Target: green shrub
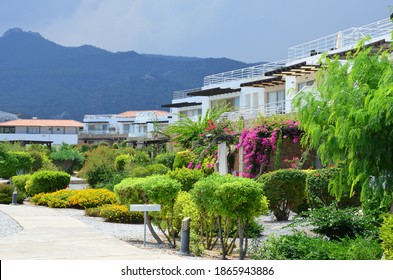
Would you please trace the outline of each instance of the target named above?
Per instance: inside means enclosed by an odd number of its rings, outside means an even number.
[[[146,181],[145,178],[125,178],[118,184],[114,186],[114,192],[118,195],[121,204],[127,205],[132,204],[143,204],[148,203],[148,199],[144,189]]]
[[[67,144],[62,144],[61,147],[53,151],[50,155],[50,157],[55,165],[61,170],[71,174],[77,169],[81,168],[82,165],[84,160],[84,156],[78,151]]]
[[[171,153],[162,153],[157,155],[154,160],[154,163],[158,164],[162,164],[169,168],[170,169],[172,169],[174,160],[175,158],[175,154]]]
[[[69,185],[71,177],[68,173],[59,171],[52,171],[42,170],[34,173],[28,181],[25,188],[27,193],[31,196],[42,192],[46,193],[48,192],[52,192],[66,188]]]
[[[381,227],[380,230],[380,237],[382,240],[382,244],[381,244],[384,251],[384,255],[385,259],[392,260],[393,260],[393,215],[391,214],[390,214],[385,217]]]
[[[148,165],[146,168],[147,172],[151,175],[163,175],[167,174],[170,170],[169,168],[162,164],[151,164],[153,165]]]
[[[85,211],[85,215],[91,217],[100,217],[100,209],[101,211],[100,207],[95,207],[93,208],[86,208]]]
[[[318,208],[322,206],[326,206],[331,204],[336,198],[329,193],[329,182],[332,177],[337,173],[337,169],[328,168],[326,169],[312,170],[308,172],[306,180],[306,193],[309,204],[312,208]]]
[[[117,156],[115,160],[115,167],[117,171],[124,171],[127,164],[129,164],[131,161],[131,155],[127,154],[123,154],[118,156]]]
[[[274,235],[270,235],[267,240],[262,243],[264,244],[254,244],[251,249],[251,255],[253,259],[276,260],[376,260],[381,258],[382,252],[377,240],[368,238],[357,237],[356,239],[347,239],[340,241],[329,241],[319,237],[309,237],[302,233],[297,233],[293,235],[283,235],[278,237]]]
[[[24,174],[26,175],[21,175],[13,176],[12,179],[12,184],[17,187],[18,191],[19,192],[23,194],[27,195],[26,188],[25,188],[28,181],[31,177],[31,174]]]
[[[140,165],[146,165],[150,163],[150,158],[148,153],[144,151],[135,149],[131,150],[133,151],[131,155],[131,162]]]
[[[269,201],[269,209],[272,210],[277,220],[288,220],[290,212],[296,210],[296,208],[304,202],[305,198],[305,192],[306,174],[300,170],[292,169],[283,169],[263,174],[256,180],[262,184],[264,193]]]
[[[41,193],[36,195],[32,197],[30,201],[35,204],[47,206],[53,208],[93,208],[101,206],[107,204],[116,204],[119,202],[116,194],[108,190],[104,189],[86,189],[84,190],[61,190],[56,192],[50,193]]]
[[[99,145],[97,148],[91,151],[86,153],[86,159],[82,169],[80,170],[79,175],[87,180],[88,184],[94,188],[98,183],[107,182],[111,180],[113,176],[116,172],[115,165],[115,159],[119,154],[119,150],[109,148],[108,146]]]
[[[181,230],[181,224],[183,219],[190,217],[191,221],[190,228],[195,232],[199,232],[200,222],[201,217],[197,207],[195,203],[191,199],[190,193],[184,191],[180,191],[177,196],[174,206],[174,211],[173,224],[175,229],[179,231]]]
[[[104,218],[105,223],[106,222],[123,223],[134,223],[132,224],[139,223],[143,223],[143,215],[139,214],[132,214],[126,206],[122,205],[105,205],[101,207],[100,208],[100,217]]]
[[[339,209],[336,204],[331,204],[333,205],[315,209],[308,213],[308,222],[314,227],[312,231],[316,233],[327,237],[332,240],[338,240],[346,237],[351,238],[355,238],[356,236],[371,237],[375,238],[378,234],[375,218],[370,215],[361,212],[359,208],[353,208]]]
[[[174,160],[173,166],[173,170],[177,168],[187,167],[190,162],[195,162],[196,158],[196,156],[193,152],[189,150],[184,150],[186,151],[181,151],[176,153]]]
[[[4,178],[8,179],[17,174],[17,172],[19,169],[19,162],[15,154],[6,150],[4,147],[0,146],[0,178]]]
[[[8,204],[12,203],[13,191],[14,193],[14,187],[6,184],[0,184],[0,204]],[[19,193],[18,191],[17,199],[17,203],[22,204],[23,204],[23,202],[26,197],[23,193]]]
[[[133,166],[129,172],[128,170],[129,177],[133,177],[140,178],[146,177],[150,175],[146,167],[144,166]]]
[[[203,171],[198,169],[189,169],[185,167],[181,167],[183,168],[177,168],[173,170],[168,173],[169,177],[175,179],[181,183],[182,187],[181,186],[182,191],[187,191],[191,190],[194,184],[195,183],[202,178],[206,176],[205,175]]]
[[[33,157],[27,152],[17,151],[16,152],[12,152],[15,157],[16,157],[18,161],[18,164],[19,170],[17,171],[21,170],[24,172],[29,172],[31,169],[33,161]]]

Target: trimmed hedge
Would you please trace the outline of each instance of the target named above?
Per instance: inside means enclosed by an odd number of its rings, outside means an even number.
[[[54,192],[65,188],[70,184],[71,177],[68,173],[60,171],[54,171],[42,170],[32,174],[25,187],[28,195],[33,196],[39,193],[45,193]]]
[[[26,175],[21,175],[13,176],[12,179],[12,184],[17,187],[18,191],[19,192],[24,194],[27,195],[26,188],[25,188],[28,181],[31,177],[31,174],[24,174]]]
[[[84,190],[61,190],[56,192],[50,193],[40,193],[32,197],[30,200],[34,204],[47,206],[53,208],[92,208],[101,206],[107,204],[117,204],[119,201],[117,195],[111,191],[104,189],[88,189]]]
[[[122,223],[140,224],[143,223],[143,215],[139,213],[130,213],[129,208],[123,205],[117,205],[111,204],[113,205],[103,205],[100,209],[100,217],[102,217],[103,218],[105,222]]]
[[[175,179],[180,182],[182,186],[181,189],[183,191],[188,191],[192,189],[194,184],[199,180],[206,176],[205,175],[203,171],[198,169],[189,169],[185,167],[181,167],[183,168],[177,168],[172,171],[168,172],[169,177]]]
[[[292,169],[283,169],[263,174],[256,180],[262,184],[264,194],[269,202],[269,209],[272,210],[277,220],[288,220],[290,211],[295,211],[306,199],[305,191],[306,179],[306,173],[300,170]]]

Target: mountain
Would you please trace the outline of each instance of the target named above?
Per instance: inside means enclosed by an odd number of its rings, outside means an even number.
[[[43,118],[58,118],[82,120],[85,114],[95,114],[118,113],[129,110],[160,109],[162,104],[166,104],[171,102],[173,91],[203,86],[203,77],[213,74],[251,66],[249,64],[225,58],[202,58],[143,54],[139,54],[133,51],[113,53],[93,46],[86,45],[78,47],[66,47],[59,45],[44,38],[38,33],[32,32],[26,32],[19,28],[13,28],[4,33],[0,40],[0,110]]]

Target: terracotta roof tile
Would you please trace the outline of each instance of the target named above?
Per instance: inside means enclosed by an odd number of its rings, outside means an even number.
[[[5,122],[0,122],[0,126],[26,126],[45,127],[83,127],[83,123],[73,120],[59,120],[39,119],[21,119],[17,120],[13,120]]]
[[[118,114],[118,116],[123,117],[137,117],[135,116],[139,113],[148,112],[152,112],[157,116],[165,116],[169,114],[167,111],[153,110],[138,110],[136,111],[128,111]]]

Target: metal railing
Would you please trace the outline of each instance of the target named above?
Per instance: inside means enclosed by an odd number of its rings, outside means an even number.
[[[391,20],[387,18],[364,26],[355,28],[351,28],[311,41],[288,48],[288,60],[294,60],[304,58],[313,55],[325,52],[327,52],[346,47],[352,47],[361,39],[370,36],[372,40],[383,36],[390,35],[393,29],[393,24]]]
[[[241,79],[254,78],[263,76],[265,72],[271,71],[285,66],[288,61],[287,59],[285,60],[277,61],[249,67],[221,73],[211,75],[204,77],[204,86],[206,86],[214,84],[218,84],[227,82]]]
[[[176,90],[173,94],[173,100],[177,99],[181,99],[189,97],[188,94],[189,93],[200,91],[202,90],[201,86],[200,88],[189,89],[177,91]]]
[[[109,119],[114,118],[118,115],[112,114],[100,114],[98,115],[86,115],[84,116],[84,120],[101,119]]]
[[[290,100],[283,100],[276,102],[268,103],[263,105],[247,107],[242,107],[235,111],[226,112],[222,114],[220,118],[226,118],[232,121],[235,121],[241,118],[246,119],[244,120],[255,118],[260,114],[264,116],[270,116],[278,114],[284,114],[293,112],[292,101]]]

